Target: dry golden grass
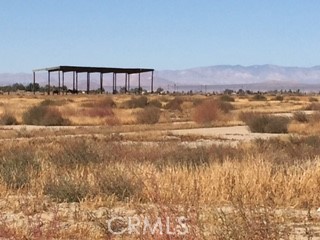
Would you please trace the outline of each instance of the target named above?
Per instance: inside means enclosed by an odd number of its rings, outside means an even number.
[[[211,145],[207,147],[195,147],[187,144],[205,138],[197,136],[176,137],[163,130],[194,128],[204,126],[191,121],[193,109],[202,101],[209,98],[218,99],[219,96],[210,97],[200,96],[182,96],[181,111],[163,108],[159,123],[152,125],[136,124],[135,114],[142,109],[119,108],[132,96],[117,96],[111,97],[117,106],[111,108],[115,117],[120,121],[110,127],[105,117],[95,116],[85,116],[85,112],[104,101],[103,96],[82,96],[23,96],[0,96],[0,113],[10,108],[20,123],[24,111],[30,107],[37,105],[46,99],[60,102],[56,108],[76,126],[64,128],[25,128],[17,126],[0,129],[1,148],[0,153],[0,236],[4,238],[21,239],[67,239],[74,238],[103,239],[116,239],[106,231],[106,221],[116,208],[126,215],[142,213],[149,216],[174,217],[183,214],[188,217],[191,231],[187,236],[172,236],[176,239],[289,239],[284,230],[289,226],[295,228],[297,223],[306,222],[302,230],[317,226],[320,220],[315,211],[320,205],[320,147],[318,137],[307,137],[319,134],[320,124],[316,121],[305,123],[290,123],[289,132],[307,135],[306,138],[292,137],[285,137],[281,140],[263,140],[250,142],[236,147],[221,145]],[[232,104],[237,108],[221,120],[211,123],[212,126],[227,126],[239,124],[237,113],[241,111],[273,112],[287,112],[304,109],[309,103],[307,95],[295,100],[285,97],[284,101],[273,101],[269,95],[267,102],[256,102],[237,97]],[[123,235],[121,239],[171,239],[169,235]],[[163,106],[175,98],[171,96],[148,96],[148,100],[159,100]],[[288,217],[287,208],[295,208],[300,214]],[[304,220],[310,215],[301,210],[312,212],[312,220]],[[270,224],[265,228],[264,222]],[[181,141],[188,143],[181,145]]]
[[[320,135],[320,122],[316,122],[318,123],[293,123],[289,125],[288,130],[291,133],[293,133],[305,135]]]
[[[213,207],[230,206],[236,207],[234,201],[240,201],[245,212],[248,206],[269,206],[274,209],[291,207],[309,209],[318,207],[320,203],[319,193],[320,165],[320,159],[316,152],[312,157],[289,163],[276,163],[277,158],[272,158],[274,151],[262,148],[254,143],[238,148],[216,146],[206,150],[201,148],[193,149],[182,148],[175,144],[146,145],[134,144],[124,145],[117,141],[99,139],[86,137],[82,139],[63,139],[57,140],[53,143],[49,139],[33,140],[18,143],[13,141],[4,143],[0,153],[5,159],[10,159],[10,152],[21,158],[25,158],[24,154],[27,148],[42,168],[39,173],[31,175],[30,180],[24,188],[15,189],[2,180],[0,184],[1,196],[5,203],[4,212],[12,211],[30,217],[35,221],[37,213],[41,215],[46,226],[39,229],[43,237],[55,232],[56,236],[67,238],[70,230],[76,236],[90,230],[89,237],[95,239],[106,237],[102,227],[93,230],[88,217],[73,210],[71,203],[66,204],[58,202],[64,200],[69,201],[80,200],[79,211],[86,213],[99,211],[106,212],[105,207],[111,208],[122,206],[129,210],[139,211],[149,209],[143,206],[153,206],[164,211],[165,206],[178,206],[183,209],[189,209],[198,205],[203,207],[195,210],[205,218],[209,217]],[[21,223],[26,218],[20,218],[21,228],[8,224],[8,228],[15,232],[16,236],[22,236],[32,229],[28,222]],[[194,221],[192,227],[197,228],[203,225],[208,225],[216,224],[217,219],[202,221],[191,216]],[[61,223],[69,225],[73,222],[85,221],[77,230],[61,227]],[[183,214],[177,210],[167,210],[162,214]],[[212,239],[217,239],[215,233],[207,230]],[[58,224],[54,232],[49,225],[53,223]],[[200,239],[202,235],[198,233],[189,237]],[[25,168],[20,169],[18,164],[15,171],[25,171]],[[69,184],[63,186],[65,179]],[[124,198],[122,192],[128,192]],[[203,151],[203,158],[198,155]],[[80,187],[81,192],[73,187]],[[51,218],[55,213],[55,207],[57,216]],[[277,147],[278,143],[269,146]],[[96,222],[102,217],[96,217]],[[11,213],[12,218],[17,216]]]

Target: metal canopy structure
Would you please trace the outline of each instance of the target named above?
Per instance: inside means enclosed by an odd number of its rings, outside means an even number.
[[[61,80],[60,73],[62,73],[62,86],[64,86],[64,81],[65,79],[64,74],[67,72],[73,72],[73,93],[78,92],[78,73],[87,73],[87,95],[90,91],[90,73],[100,73],[100,93],[104,92],[103,91],[103,74],[109,73],[113,73],[113,93],[116,93],[117,83],[117,74],[125,74],[125,93],[130,89],[130,74],[138,74],[138,88],[141,92],[141,73],[151,72],[151,91],[153,94],[153,81],[154,69],[142,68],[123,68],[101,67],[94,67],[72,66],[58,66],[54,67],[45,68],[37,69],[33,69],[33,91],[35,95],[35,88],[34,88],[36,81],[36,72],[43,71],[48,71],[48,92],[49,96],[50,94],[51,72],[58,72],[58,95],[61,91]]]

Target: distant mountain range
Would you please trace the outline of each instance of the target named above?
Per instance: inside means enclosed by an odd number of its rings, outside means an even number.
[[[178,84],[201,84],[214,85],[237,84],[247,84],[267,82],[286,82],[310,84],[320,84],[320,66],[310,67],[311,68],[295,67],[285,67],[273,65],[255,65],[251,66],[229,65],[217,65],[219,66],[214,66],[194,68],[183,70],[177,70],[159,71],[157,74],[158,80],[172,81]]]
[[[183,88],[183,86],[218,86],[231,88],[236,87],[267,89],[295,89],[300,88],[320,91],[320,66],[308,67],[287,67],[272,65],[255,65],[251,66],[231,65],[217,65],[219,66],[200,67],[181,70],[164,70],[155,72],[155,87],[161,86],[166,89],[176,85],[178,90]],[[32,73],[18,73],[14,74],[4,73],[0,74],[0,84],[3,85],[11,84],[16,82],[26,84],[32,81]],[[39,73],[36,80],[41,84],[45,84],[47,80],[46,73]],[[147,73],[142,76],[142,85],[148,86],[150,77]],[[79,80],[80,87],[86,87],[85,78],[83,75]],[[92,77],[92,88],[98,87],[98,77],[96,81]],[[106,76],[106,86],[111,85],[111,76]],[[123,83],[123,76],[119,75],[119,86]],[[136,83],[136,78],[132,76],[132,85]],[[57,77],[53,75],[53,81],[57,81]]]

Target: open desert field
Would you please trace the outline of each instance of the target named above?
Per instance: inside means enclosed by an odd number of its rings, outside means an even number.
[[[293,94],[277,95],[266,94],[246,95],[120,95],[40,95],[12,94],[0,96],[0,239],[84,239],[126,239],[320,239],[320,97],[316,95]]]

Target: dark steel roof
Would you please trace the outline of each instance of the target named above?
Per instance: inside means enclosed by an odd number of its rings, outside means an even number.
[[[40,71],[47,71],[52,72],[56,71],[69,72],[79,72],[98,73],[124,73],[133,74],[138,73],[149,72],[154,71],[154,69],[142,68],[122,68],[102,67],[94,67],[74,66],[55,66],[57,67],[53,67],[38,69],[34,69],[33,72]]]

